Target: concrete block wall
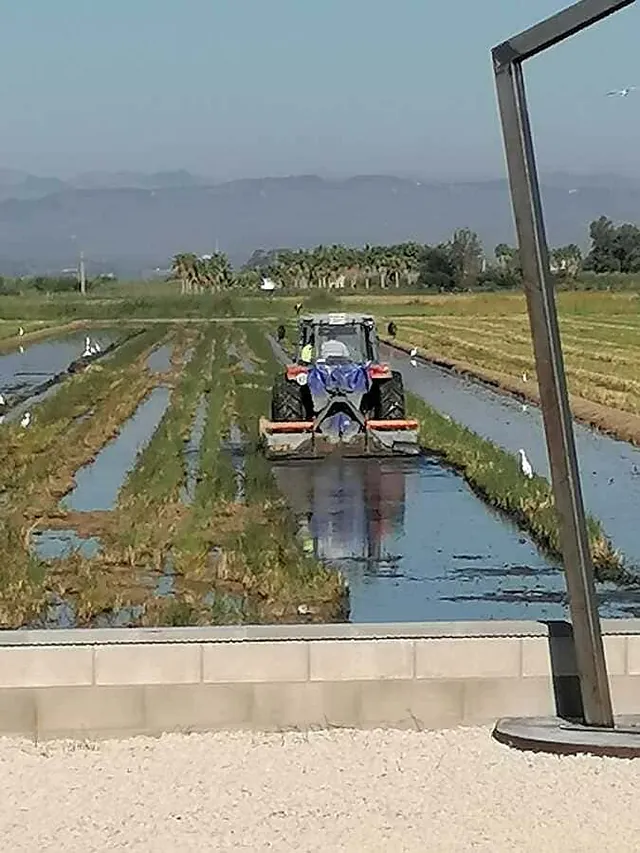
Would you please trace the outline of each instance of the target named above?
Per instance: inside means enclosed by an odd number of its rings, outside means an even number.
[[[565,624],[549,625],[532,622],[484,622],[392,625],[264,626],[209,628],[11,631],[0,634],[0,733],[41,738],[120,737],[167,732],[246,728],[263,730],[336,726],[436,728],[491,723],[501,716],[576,713],[579,694],[572,643]],[[640,620],[605,620],[603,626],[607,659],[616,715],[640,713]]]

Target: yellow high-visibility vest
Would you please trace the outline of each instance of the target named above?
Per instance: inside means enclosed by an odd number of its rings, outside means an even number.
[[[313,356],[313,345],[309,343],[302,348],[300,357],[303,362],[311,363]]]

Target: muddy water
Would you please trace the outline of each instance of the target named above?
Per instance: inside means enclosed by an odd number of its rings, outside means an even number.
[[[528,404],[525,412],[521,402],[440,368],[420,362],[416,368],[410,366],[408,356],[383,345],[380,354],[403,373],[405,388],[419,396],[441,412],[511,452],[524,448],[536,472],[550,478],[541,412],[537,407]],[[598,433],[581,424],[574,424],[585,503],[588,510],[601,521],[616,547],[623,552],[630,566],[640,566],[640,450],[629,444]]]
[[[193,502],[199,473],[198,464],[200,446],[204,432],[206,420],[207,406],[207,398],[203,396],[198,403],[189,438],[184,446],[184,458],[186,474],[185,483],[181,495],[182,502],[188,504]]]
[[[85,338],[88,334],[93,342],[98,341],[102,349],[121,336],[117,329],[102,329],[98,330],[77,330],[57,338],[24,345],[24,352],[16,351],[0,356],[0,390],[11,404],[13,398],[17,397],[22,398],[33,389],[67,369],[70,363],[81,356],[85,347]]]
[[[541,554],[528,536],[480,502],[459,475],[426,457],[415,459],[324,460],[312,463],[278,463],[274,468],[279,486],[297,515],[306,549],[322,560],[339,567],[349,580],[352,622],[518,619],[568,619],[563,575],[554,562]],[[640,613],[640,593],[633,595],[608,586],[599,590],[602,616],[619,616]]]
[[[104,447],[93,462],[76,472],[74,489],[61,501],[65,508],[74,511],[88,511],[111,510],[115,505],[119,490],[126,476],[133,467],[137,456],[144,448],[154,433],[168,405],[170,392],[168,388],[161,386],[154,389],[123,427],[118,436]]]
[[[236,503],[242,503],[245,498],[245,462],[244,458],[245,448],[245,440],[244,435],[237,423],[233,422],[230,427],[229,434],[227,438],[223,441],[221,446],[222,452],[228,454],[234,472],[236,489],[234,499]]]
[[[97,555],[100,549],[100,542],[96,537],[81,538],[74,530],[64,529],[55,530],[51,529],[37,532],[32,535],[32,544],[34,552],[41,560],[52,560],[65,558],[77,551],[88,560]]]
[[[171,360],[173,353],[173,344],[167,343],[155,348],[146,359],[146,366],[152,371],[158,373],[168,372],[171,368]]]

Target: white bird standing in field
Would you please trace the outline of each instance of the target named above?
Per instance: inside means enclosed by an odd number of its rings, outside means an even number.
[[[30,412],[27,411],[23,416],[20,422],[20,425],[24,428],[28,427],[31,421],[31,416]]]
[[[531,464],[528,459],[524,450],[525,449],[519,449],[518,453],[519,455],[521,472],[530,480],[533,476],[533,470]]]
[[[21,338],[24,334],[24,330],[23,327],[20,327],[18,333]]]
[[[607,92],[607,96],[613,96],[626,97],[629,93],[637,88],[636,86],[630,86],[624,88]]]
[[[522,373],[522,380],[523,382],[527,382],[528,380],[528,375],[526,371]]]
[[[410,356],[414,359],[417,354],[418,350],[417,351],[417,347],[413,347],[410,352]]]

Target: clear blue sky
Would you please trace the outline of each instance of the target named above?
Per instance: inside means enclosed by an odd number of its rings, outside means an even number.
[[[0,33],[0,88],[2,99],[0,166],[63,176],[86,170],[185,168],[220,179],[277,174],[414,173],[426,176],[484,176],[504,173],[489,51],[490,47],[568,4],[549,0],[397,0],[101,0],[17,0],[3,5]],[[527,65],[528,88],[540,163],[543,168],[640,174],[640,90],[623,99],[603,97],[607,90],[640,83],[637,37],[640,30],[640,2]]]

